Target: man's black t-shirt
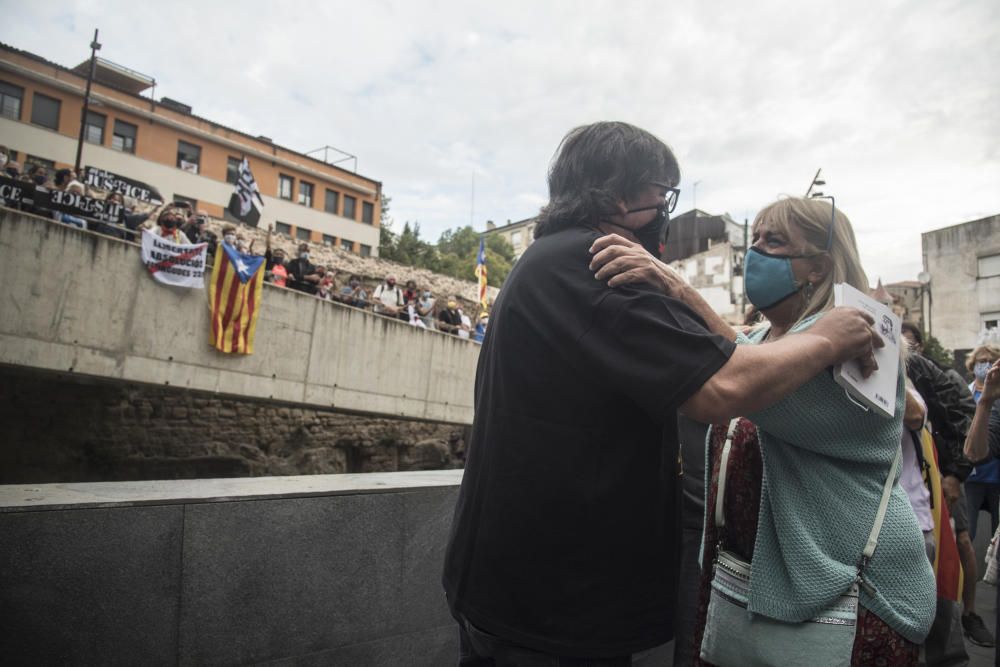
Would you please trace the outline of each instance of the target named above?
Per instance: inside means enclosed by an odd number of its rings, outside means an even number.
[[[289,274],[286,284],[289,288],[309,294],[315,295],[317,291],[317,287],[316,283],[308,282],[302,279],[306,276],[316,273],[316,267],[307,260],[300,258],[296,258],[285,264]]]
[[[589,271],[589,246],[600,234],[584,228],[572,228],[540,238],[528,248],[509,275],[492,312],[477,369],[474,427],[445,562],[444,583],[453,613],[502,638],[546,653],[584,657],[627,655],[670,640],[679,563],[677,408],[729,359],[735,345],[707,331],[703,321],[685,305],[650,288],[609,288]]]
[[[445,329],[442,327],[446,332],[457,335],[458,329],[453,327],[460,327],[461,323],[461,315],[457,310],[453,311],[447,309],[447,308],[440,311],[438,317],[439,321],[452,326]]]

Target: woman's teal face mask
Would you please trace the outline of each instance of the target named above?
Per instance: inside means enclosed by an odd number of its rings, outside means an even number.
[[[746,254],[744,264],[744,277],[746,297],[759,310],[768,309],[801,290],[802,286],[795,281],[791,263],[792,259],[808,257],[804,255],[772,255],[752,246]]]

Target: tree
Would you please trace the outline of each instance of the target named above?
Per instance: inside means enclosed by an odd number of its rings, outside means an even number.
[[[392,230],[393,220],[389,214],[391,198],[382,192],[380,202],[381,210],[380,215],[379,256],[391,260],[395,259],[396,236]]]
[[[436,246],[420,238],[420,222],[406,222],[398,234],[393,229],[393,220],[389,214],[391,198],[383,194],[381,200],[379,254],[382,258],[418,268],[424,268],[434,272],[469,281],[475,281],[475,269],[481,235],[470,226],[446,230],[441,235]],[[486,249],[489,285],[499,287],[509,273],[514,262],[513,247],[503,238],[496,235],[486,236]]]
[[[953,356],[951,351],[943,347],[939,340],[929,335],[925,337],[925,341],[922,352],[924,356],[934,361],[939,365],[946,368],[951,368],[953,363]]]

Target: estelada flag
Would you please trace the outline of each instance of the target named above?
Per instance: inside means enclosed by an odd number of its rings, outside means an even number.
[[[923,460],[928,464],[924,470],[924,477],[930,491],[936,548],[935,559],[933,564],[937,585],[937,598],[955,601],[960,601],[964,583],[964,573],[962,569],[955,536],[951,526],[950,517],[941,486],[941,477],[933,437],[926,427],[918,433],[910,433],[919,443]]]
[[[486,313],[488,302],[487,293],[487,259],[484,241],[481,237],[480,243],[475,271],[475,275],[478,280],[478,294],[481,312]]]
[[[223,242],[218,245],[215,257],[214,269],[209,285],[209,299],[211,323],[210,344],[220,351],[227,353],[252,354],[255,330],[259,312],[264,272],[264,257],[242,254],[235,248]]]

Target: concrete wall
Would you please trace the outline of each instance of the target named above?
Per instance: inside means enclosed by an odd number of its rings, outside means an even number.
[[[1000,214],[986,218],[923,233],[922,238],[924,268],[931,276],[930,293],[927,298],[931,302],[926,327],[946,348],[964,350],[974,347],[987,315],[991,313],[994,320],[1000,311],[1000,277],[980,277],[978,264],[980,258],[1000,254]]]
[[[253,479],[0,487],[0,608],[6,610],[0,628],[0,653],[8,664],[114,665],[123,664],[164,665],[448,665],[457,661],[457,629],[448,612],[440,580],[445,548],[461,471]]]
[[[420,330],[400,322],[269,285],[265,286],[253,355],[225,355],[208,346],[209,318],[206,290],[169,288],[153,281],[142,266],[136,246],[7,209],[0,209],[0,246],[5,250],[0,275],[4,290],[0,307],[0,363],[205,391],[369,414],[464,424],[471,423],[474,376],[479,346],[443,333]]]

